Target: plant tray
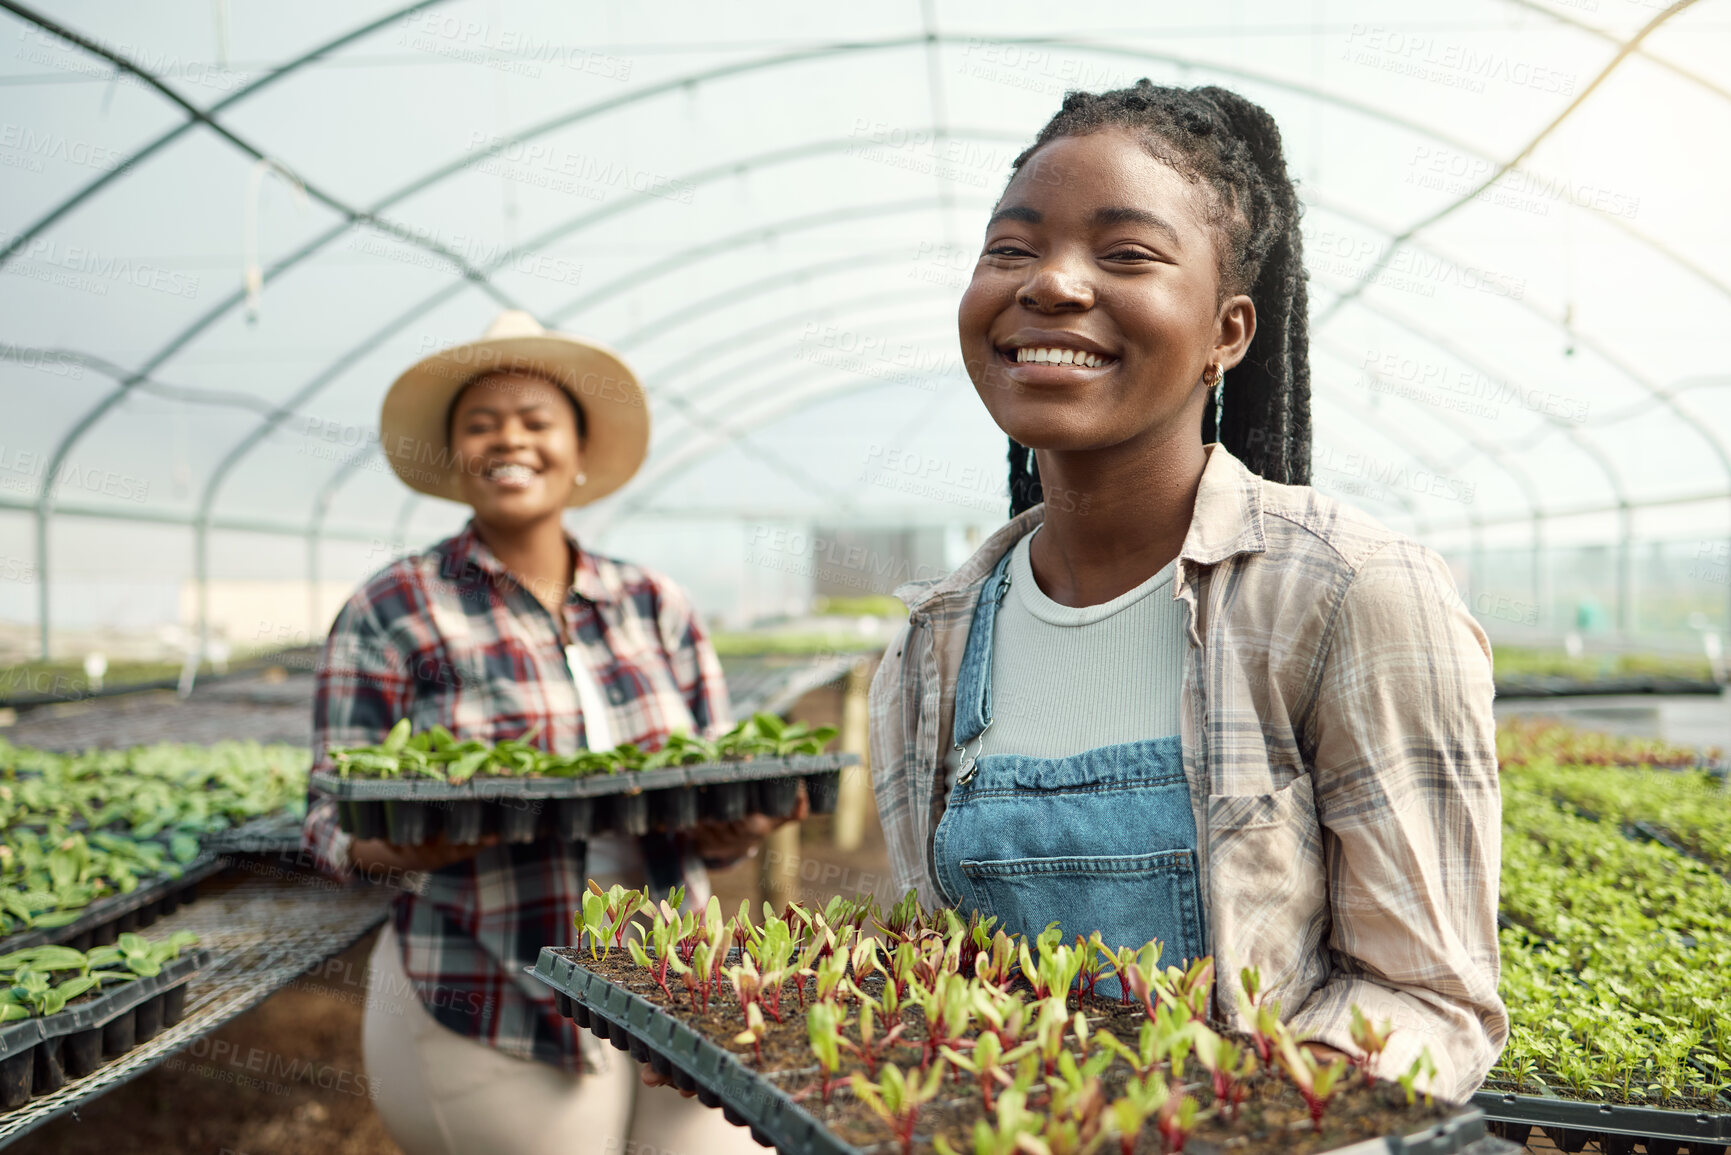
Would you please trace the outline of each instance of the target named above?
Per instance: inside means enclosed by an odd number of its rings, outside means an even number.
[[[46,1017],[27,1020],[0,1027],[0,1114],[16,1109],[33,1097],[53,1093],[70,1081],[87,1077],[108,1060],[117,1058],[182,1019],[186,998],[186,983],[211,960],[208,950],[191,950],[165,964],[159,974],[119,984],[97,997]]]
[[[1731,1114],[1669,1110],[1494,1091],[1481,1091],[1473,1096],[1473,1104],[1481,1109],[1489,1121],[1502,1124],[1506,1136],[1523,1142],[1525,1134],[1516,1128],[1543,1128],[1564,1151],[1579,1152],[1587,1142],[1598,1142],[1601,1152],[1633,1151],[1632,1144],[1620,1140],[1646,1139],[1673,1144],[1689,1143],[1695,1155],[1711,1150],[1723,1151],[1731,1142]]]
[[[754,1140],[785,1155],[868,1155],[881,1147],[859,1148],[834,1135],[779,1087],[676,1018],[552,948],[543,948],[530,975],[553,989],[558,1012],[672,1080],[676,1089],[692,1091],[705,1106],[721,1107],[729,1122],[749,1128]],[[1471,1108],[1414,1134],[1367,1141],[1335,1149],[1332,1155],[1515,1155],[1520,1148],[1488,1136],[1482,1112]]]
[[[187,864],[178,877],[159,876],[143,881],[131,892],[101,898],[87,906],[75,921],[60,927],[21,930],[0,940],[0,954],[41,945],[67,945],[80,950],[114,943],[119,934],[151,926],[160,918],[197,899],[197,883],[223,870],[228,864],[227,859],[205,852]]]
[[[383,838],[397,845],[417,845],[443,834],[452,843],[467,846],[493,833],[506,843],[528,843],[547,836],[577,842],[602,834],[638,835],[689,828],[705,817],[728,821],[756,812],[782,817],[796,808],[800,781],[804,782],[814,815],[834,811],[844,768],[859,764],[858,754],[834,754],[707,764],[576,778],[476,778],[457,785],[434,779],[348,779],[330,771],[314,772],[311,785],[337,801],[340,828],[358,838]]]

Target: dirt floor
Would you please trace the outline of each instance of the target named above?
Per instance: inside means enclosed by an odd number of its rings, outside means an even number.
[[[342,956],[343,966],[322,968],[338,980],[305,977],[172,1059],[7,1146],[7,1155],[393,1155],[399,1150],[385,1132],[367,1094],[360,1039],[367,964],[374,937],[369,935]],[[715,891],[729,907],[762,896],[767,872],[779,872],[802,901],[821,901],[839,892],[874,891],[882,902],[888,894],[887,857],[875,813],[868,817],[864,847],[845,855],[829,845],[829,818],[819,817],[803,824],[799,857],[764,853],[712,878]],[[128,735],[117,742],[91,741],[92,745],[168,739],[207,741],[233,736],[235,712],[212,705],[190,711],[178,726],[155,713],[148,739],[130,736],[149,708],[122,700],[55,708],[0,733],[19,744],[54,744],[74,727],[88,738],[110,725]],[[254,691],[250,714],[281,740],[305,741],[287,732],[306,718],[293,686]],[[806,694],[790,715],[817,725],[838,725],[844,696],[840,684]],[[280,1055],[280,1068],[307,1071],[306,1080],[286,1082],[249,1078],[246,1055]],[[164,695],[156,711],[169,707],[173,696]]]

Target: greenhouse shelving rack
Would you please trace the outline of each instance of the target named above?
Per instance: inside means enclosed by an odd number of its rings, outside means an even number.
[[[639,836],[653,829],[677,830],[692,827],[702,818],[734,820],[754,811],[781,817],[795,810],[800,782],[805,784],[813,814],[834,810],[843,770],[860,762],[857,754],[830,754],[703,764],[572,778],[480,777],[456,784],[432,778],[378,780],[316,771],[311,786],[337,800],[341,828],[359,838],[385,838],[398,845],[422,844],[442,832],[453,843],[470,844],[493,832],[506,842],[529,842],[549,835],[576,842],[608,832]]]
[[[1654,1140],[1671,1144],[1690,1144],[1694,1155],[1710,1150],[1724,1151],[1731,1143],[1731,1113],[1683,1111],[1573,1100],[1545,1095],[1530,1095],[1491,1090],[1476,1093],[1472,1100],[1492,1122],[1520,1127],[1546,1129],[1565,1151],[1580,1151],[1587,1142],[1598,1142],[1603,1152],[1629,1152],[1633,1141]],[[1524,1138],[1505,1131],[1513,1139]]]
[[[237,861],[201,901],[164,919],[158,929],[164,933],[187,930],[197,934],[212,961],[188,983],[184,1019],[89,1075],[0,1117],[0,1148],[166,1060],[306,974],[324,960],[342,952],[385,919],[394,891],[362,884],[348,886],[266,861]],[[219,1075],[226,1073],[215,1059],[204,1059]]]
[[[202,853],[183,868],[178,876],[163,875],[144,880],[133,891],[104,897],[89,904],[75,921],[59,927],[21,930],[0,940],[0,954],[36,946],[66,944],[78,949],[113,943],[119,934],[151,926],[180,907],[195,900],[199,883],[223,870],[229,862],[222,855]]]
[[[164,964],[157,975],[137,978],[117,985],[90,1001],[70,1006],[55,1015],[21,1021],[0,1029],[0,1116],[24,1105],[31,1097],[52,1094],[72,1079],[88,1077],[107,1061],[120,1057],[180,1021],[184,1013],[187,982],[211,960],[207,950],[190,950]]]
[[[864,1155],[879,1148],[858,1148],[831,1133],[782,1089],[679,1020],[568,957],[561,949],[542,949],[536,965],[526,973],[553,989],[558,1012],[666,1077],[680,1090],[693,1092],[707,1106],[720,1107],[730,1122],[749,1128],[754,1140],[785,1155]],[[1484,1114],[1469,1107],[1457,1115],[1410,1136],[1370,1140],[1335,1149],[1329,1155],[1514,1155],[1520,1148],[1487,1134]]]

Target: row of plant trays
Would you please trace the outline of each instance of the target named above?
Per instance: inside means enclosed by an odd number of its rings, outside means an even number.
[[[90,903],[75,920],[62,926],[25,929],[0,939],[0,954],[42,945],[66,945],[79,950],[115,943],[119,934],[144,929],[197,898],[197,884],[222,870],[229,864],[226,858],[213,854],[203,854],[184,867],[178,876],[163,875],[142,881],[132,892],[110,895]]]
[[[833,1132],[770,1077],[765,1077],[679,1019],[579,962],[576,950],[544,947],[530,975],[554,990],[557,1012],[669,1079],[678,1090],[692,1092],[705,1106],[721,1108],[729,1122],[748,1128],[756,1141],[785,1155],[873,1155],[891,1150],[893,1145],[856,1146]],[[1489,1134],[1483,1111],[1470,1105],[1407,1134],[1394,1134],[1333,1148],[1330,1155],[1516,1155],[1518,1148]],[[1192,1140],[1184,1149],[1191,1155],[1225,1155],[1234,1146]]]
[[[1524,1144],[1535,1129],[1543,1132],[1561,1151],[1582,1152],[1590,1142],[1606,1155],[1633,1155],[1639,1142],[1649,1155],[1676,1154],[1686,1146],[1691,1155],[1724,1155],[1731,1146],[1731,1114],[1671,1110],[1487,1090],[1477,1093],[1472,1100],[1505,1137]]]
[[[1726,1106],[1726,1111],[1682,1110],[1572,1099],[1547,1093],[1535,1095],[1500,1089],[1485,1089],[1472,1098],[1504,1137],[1523,1144],[1535,1130],[1544,1133],[1559,1150],[1575,1154],[1593,1143],[1605,1155],[1632,1155],[1638,1143],[1649,1155],[1676,1155],[1686,1149],[1690,1155],[1727,1155],[1731,1150],[1731,1102],[1722,1095],[1711,1096],[1714,1103]],[[1640,821],[1624,824],[1605,821],[1604,817],[1561,796],[1552,799],[1589,821],[1598,822],[1630,839],[1655,842],[1686,858],[1712,866],[1653,824]],[[1498,912],[1498,925],[1533,937],[1535,932]],[[1685,938],[1685,946],[1693,946],[1693,940]]]
[[[16,1110],[35,1096],[51,1094],[70,1081],[87,1077],[105,1064],[179,1022],[184,1014],[187,982],[211,959],[208,950],[191,950],[164,964],[159,974],[114,985],[49,1016],[21,1021],[0,1028],[0,1113]]]
[[[357,838],[383,838],[396,845],[418,845],[442,835],[452,844],[469,845],[495,834],[506,843],[527,843],[547,836],[575,842],[610,833],[631,836],[690,828],[705,818],[728,822],[756,812],[781,817],[795,811],[802,782],[814,814],[832,813],[839,795],[841,771],[860,762],[858,754],[828,754],[708,764],[572,778],[478,777],[455,784],[432,778],[367,779],[318,770],[312,776],[312,786],[337,801],[340,828]]]

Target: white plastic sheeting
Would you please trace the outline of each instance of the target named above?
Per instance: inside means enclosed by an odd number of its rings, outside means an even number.
[[[723,617],[815,564],[812,524],[989,526],[1003,519],[1003,444],[958,365],[954,309],[1009,163],[1071,89],[1155,82],[1234,86],[1275,113],[1301,190],[1311,279],[1317,485],[1456,555],[1474,607],[1507,628],[1568,626],[1554,550],[1582,543],[1610,548],[1602,598],[1625,629],[1660,628],[1684,608],[1724,621],[1731,486],[1731,232],[1724,209],[1731,121],[1731,7],[1708,0],[1486,0],[1447,5],[1249,0],[1220,5],[939,0],[872,5],[492,2],[130,5],[111,1],[0,5],[0,618],[78,622],[88,592],[201,577],[345,582],[460,524],[463,509],[407,494],[375,452],[377,405],[395,373],[429,349],[477,335],[506,306],[624,350],[650,387],[656,430],[651,460],[631,488],[573,521],[604,548],[669,569]],[[1648,570],[1683,582],[1663,610],[1637,611]],[[300,613],[316,629],[336,606],[316,594]],[[1632,542],[1666,542],[1657,571]]]

